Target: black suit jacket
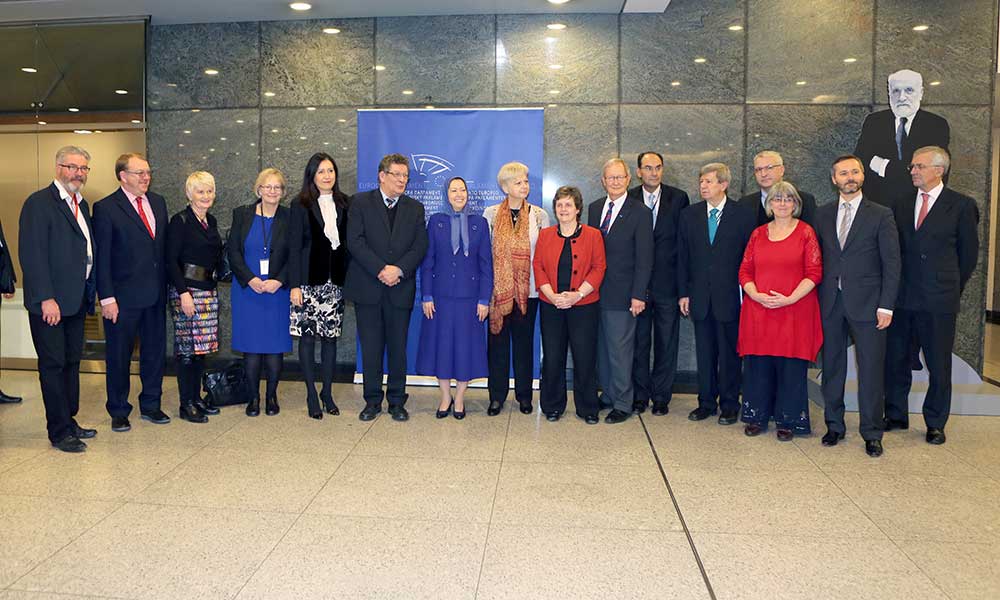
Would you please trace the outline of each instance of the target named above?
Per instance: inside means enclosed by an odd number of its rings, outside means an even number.
[[[855,154],[862,159],[865,170],[864,188],[866,197],[887,206],[897,197],[915,192],[907,166],[911,161],[915,150],[923,146],[934,145],[947,149],[950,141],[950,131],[948,123],[944,118],[921,109],[914,115],[908,136],[903,144],[902,160],[898,159],[895,137],[895,116],[892,111],[887,109],[869,114],[863,123],[862,130],[855,149]],[[873,156],[879,156],[890,161],[886,168],[884,178],[870,168],[870,163]]]
[[[245,288],[256,275],[245,262],[244,245],[250,233],[256,213],[260,201],[233,209],[232,222],[227,244],[227,250],[234,279]],[[291,247],[290,240],[290,211],[287,207],[279,205],[276,210],[270,234],[271,240],[268,269],[268,278],[280,281],[283,287],[289,287],[289,278]]]
[[[82,300],[90,311],[94,305],[95,284],[98,271],[95,229],[86,200],[81,201],[79,207],[91,235],[91,253],[96,257],[88,280],[86,276],[87,260],[87,240],[68,205],[60,196],[57,186],[53,183],[29,196],[22,208],[19,220],[19,258],[24,279],[23,286],[24,306],[32,314],[40,315],[42,300],[54,299],[65,316],[76,315]]]
[[[739,281],[739,268],[752,231],[756,227],[753,210],[745,204],[732,199],[727,199],[719,223],[714,243],[709,244],[707,207],[704,201],[693,204],[682,211],[679,229],[678,282],[678,297],[688,297],[690,301],[690,314],[693,319],[702,320],[708,317],[709,305],[716,320],[723,321],[737,320],[740,312],[741,293]]]
[[[347,226],[347,249],[351,255],[345,283],[345,297],[359,304],[379,304],[385,297],[392,306],[399,308],[413,308],[416,289],[416,273],[427,251],[428,241],[423,204],[404,194],[397,200],[394,224],[391,230],[380,188],[369,191],[356,193],[351,199]],[[404,272],[401,281],[393,287],[388,287],[378,280],[378,273],[389,264],[399,267]]]
[[[299,200],[295,200],[291,207],[291,231],[290,235],[291,261],[289,271],[290,287],[294,288],[303,285],[322,285],[328,280],[339,286],[344,286],[349,255],[346,246],[348,214],[350,203],[343,207],[337,207],[337,227],[341,245],[334,251],[324,232],[325,223],[318,202],[313,201],[307,209]]]
[[[652,271],[654,259],[652,213],[642,200],[626,196],[625,203],[620,210],[604,240],[607,269],[599,291],[601,308],[611,310],[630,310],[632,298],[645,301]],[[599,229],[607,197],[589,204],[588,225]]]
[[[773,220],[773,217],[768,217],[764,209],[761,199],[760,190],[743,196],[738,200],[742,204],[754,207],[755,220],[758,227]],[[815,216],[817,208],[816,198],[811,194],[796,188],[802,200],[800,219],[815,228]]]
[[[2,224],[0,224],[0,293],[13,293],[15,290],[14,285],[16,281],[12,259],[7,242],[3,233]]]
[[[916,193],[899,198],[895,203],[895,218],[898,229],[902,254],[902,283],[898,303],[903,309],[936,313],[959,313],[961,293],[976,267],[979,248],[978,232],[978,209],[973,199],[945,187],[926,216],[920,230],[915,230],[914,218],[916,202]]]
[[[653,265],[648,288],[648,296],[656,302],[676,302],[678,296],[677,291],[677,234],[680,212],[690,204],[687,193],[679,189],[660,183],[660,197],[657,216],[653,230]],[[629,190],[627,197],[645,203],[643,189],[641,185]]]
[[[823,317],[828,317],[835,303],[839,282],[841,287],[844,310],[848,318],[857,321],[875,321],[877,308],[894,309],[899,287],[901,263],[897,229],[891,210],[863,197],[855,214],[843,250],[839,245],[837,224],[839,201],[830,202],[818,208],[814,228],[820,243],[823,259],[823,279],[819,285],[819,300]]]
[[[114,297],[121,308],[143,308],[166,302],[165,243],[168,226],[168,217],[164,198],[152,192],[145,194],[148,204],[152,209],[155,221],[155,238],[150,236],[138,213],[128,199],[123,190],[120,188],[95,204],[94,215],[97,281],[97,294],[100,299]]]

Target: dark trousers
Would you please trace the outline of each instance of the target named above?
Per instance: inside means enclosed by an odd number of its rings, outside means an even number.
[[[612,408],[630,414],[633,410],[632,368],[634,364],[636,320],[629,310],[617,310],[601,309],[600,314],[600,322],[598,346],[598,375],[603,394],[602,400],[605,405],[610,404]]]
[[[600,309],[596,303],[564,309],[559,309],[546,302],[540,302],[540,320],[543,357],[541,370],[540,401],[542,413],[554,412],[563,413],[567,405],[566,369],[567,361],[567,349],[571,349],[573,357],[573,393],[577,416],[585,417],[598,414],[599,410],[597,397],[596,366],[597,331]]]
[[[927,427],[943,429],[949,417],[951,404],[952,352],[955,336],[956,314],[897,309],[889,329],[886,374],[886,418],[896,421],[908,422],[908,400],[912,382],[909,350],[914,329],[923,352],[929,376],[929,386],[923,404],[923,415]]]
[[[363,395],[367,406],[380,406],[382,402],[383,356],[387,355],[388,374],[386,392],[386,396],[390,408],[404,406],[407,397],[405,393],[407,362],[406,348],[411,309],[394,307],[387,301],[377,304],[356,304],[357,332],[361,346],[363,366]]]
[[[634,402],[644,404],[651,400],[655,403],[668,404],[672,397],[672,389],[676,375],[679,343],[679,310],[676,298],[661,303],[650,299],[646,305],[646,309],[636,317],[635,352],[633,366],[633,378]],[[650,368],[650,353],[651,349],[653,353],[652,370]]]
[[[497,335],[489,333],[487,350],[488,358],[488,382],[490,402],[505,402],[509,389],[509,383],[512,354],[515,385],[515,399],[522,404],[531,404],[534,355],[534,329],[539,300],[535,298],[528,298],[526,314],[521,313],[516,302],[510,315],[505,320],[501,330]]]
[[[841,293],[837,292],[833,306],[822,322],[824,339],[822,354],[822,393],[824,400],[824,415],[827,428],[838,433],[845,433],[846,428],[844,419],[845,407],[844,398],[847,369],[848,336],[854,340],[858,371],[858,397],[860,434],[865,441],[882,439],[884,405],[884,369],[887,339],[887,331],[876,329],[877,321],[857,321],[849,319],[844,310]]]
[[[137,336],[140,343],[140,377],[142,388],[139,397],[140,411],[144,412],[160,410],[166,348],[165,327],[165,307],[162,303],[144,308],[119,308],[117,323],[103,319],[106,342],[106,363],[107,411],[113,417],[128,417],[132,409],[129,399],[130,383],[130,364]]]
[[[75,315],[63,315],[58,325],[50,326],[44,322],[41,315],[29,313],[29,325],[34,347],[38,356],[38,369],[40,385],[46,416],[48,439],[55,443],[75,432],[75,420],[79,407],[79,368],[84,342],[84,325],[86,313],[83,309],[82,304]]]
[[[746,369],[743,382],[743,408],[742,421],[767,429],[769,420],[773,418],[777,428],[790,430],[799,434],[806,434],[810,432],[810,423],[808,413],[807,374],[808,362],[802,359],[786,357],[751,355],[744,358]]]
[[[734,412],[739,410],[739,398],[741,378],[741,359],[737,353],[738,319],[730,321],[716,321],[709,306],[707,317],[702,320],[693,320],[696,340],[696,355],[699,407],[715,412],[717,408],[725,412]]]

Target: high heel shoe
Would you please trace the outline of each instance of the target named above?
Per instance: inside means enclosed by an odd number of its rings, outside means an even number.
[[[308,414],[309,414],[309,417],[318,420],[322,420],[323,418],[323,412],[319,410],[314,411],[310,410]]]
[[[336,416],[341,415],[338,407],[333,400],[332,394],[325,394],[321,392],[320,397],[326,412],[331,415]]]
[[[442,419],[447,417],[451,411],[454,404],[454,399],[452,399],[448,407],[444,410],[440,410],[440,409],[436,411],[435,415],[437,419]],[[464,418],[464,412],[463,415]]]
[[[456,407],[453,411],[453,417],[457,420],[461,420],[465,418],[466,414],[466,413],[464,406],[462,411],[458,411]],[[453,402],[454,404],[454,399]]]

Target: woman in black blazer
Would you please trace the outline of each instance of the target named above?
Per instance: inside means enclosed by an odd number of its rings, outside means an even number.
[[[323,407],[330,415],[339,415],[339,409],[333,399],[331,388],[336,357],[336,342],[341,333],[344,310],[343,286],[347,267],[346,228],[349,199],[339,188],[339,170],[333,158],[325,153],[315,153],[306,164],[301,191],[291,207],[291,259],[290,276],[291,297],[290,333],[299,337],[299,357],[306,385],[308,414],[315,419],[323,419],[319,399],[323,401]],[[318,397],[315,386],[315,343],[317,336],[321,341],[321,372],[322,388]]]
[[[219,308],[215,274],[222,262],[223,244],[214,216],[208,212],[215,202],[215,179],[209,172],[197,171],[190,174],[184,187],[190,204],[171,218],[167,228],[166,253],[166,270],[169,283],[168,294],[174,325],[174,352],[177,359],[177,380],[180,403],[179,418],[196,423],[208,422],[207,415],[219,414],[219,410],[202,402],[200,391],[200,384],[204,355],[216,352],[219,346],[218,323]]]
[[[229,257],[235,282],[232,288],[232,345],[234,350],[243,353],[252,397],[245,411],[248,416],[259,416],[259,384],[262,362],[266,371],[266,415],[276,415],[280,411],[276,394],[284,353],[292,351],[292,341],[289,332],[289,289],[288,284],[290,250],[289,239],[290,214],[288,208],[279,205],[286,188],[286,181],[279,169],[267,168],[258,175],[253,191],[259,199],[256,203],[234,209],[228,244]]]

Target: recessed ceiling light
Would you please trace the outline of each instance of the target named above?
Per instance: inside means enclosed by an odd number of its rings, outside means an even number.
[[[566,25],[562,23],[551,23],[547,25],[547,29],[552,30],[562,30],[566,29]]]
[[[256,146],[257,145],[253,142],[251,142],[250,145],[252,147]]]
[[[303,141],[307,139],[307,137],[305,136],[299,136],[299,140],[303,140]]]
[[[383,71],[387,68],[383,65],[375,65],[374,68],[377,71]]]
[[[271,128],[271,133],[277,133],[280,131],[276,128],[272,129]]]
[[[128,93],[128,91],[123,89],[116,89],[115,92],[116,94],[121,95],[127,95]]]
[[[274,92],[268,91],[266,92],[264,92],[264,96],[269,97],[274,97],[276,94]]]
[[[546,106],[551,107],[557,107],[558,105],[554,103],[550,103]]]
[[[348,150],[348,147],[342,147],[342,150],[346,150],[344,151]]]
[[[141,120],[135,119],[134,119],[130,121],[132,122],[130,123],[135,124],[141,124]]]
[[[433,109],[436,108],[432,105],[425,105],[425,109]]]
[[[917,25],[912,28],[913,31],[917,31],[920,32],[925,31],[929,29],[929,25],[920,24],[922,25]]]
[[[694,59],[695,64],[696,63],[701,64],[706,62],[706,59],[702,57],[698,57]]]
[[[551,64],[550,63],[549,68],[553,70],[558,70],[563,68],[563,65],[559,64]]]
[[[560,5],[564,4],[570,1],[568,0],[548,0],[549,4]]]
[[[414,94],[413,90],[405,89],[407,90],[402,90],[402,94],[406,95],[410,95]]]
[[[743,26],[742,25],[734,24],[735,25],[730,25],[728,28],[729,31],[734,31],[734,32],[743,30]]]
[[[79,134],[84,134],[84,135],[93,133],[92,131],[84,129],[77,129],[79,130],[74,130],[74,133]]]
[[[21,70],[22,71],[26,73],[37,73],[37,69],[32,67],[22,67]]]
[[[305,108],[307,109],[305,110],[309,111],[313,111],[317,110],[316,107],[310,106]]]
[[[40,125],[47,125],[47,122],[45,121],[38,121],[37,124]]]
[[[551,89],[553,90],[549,90],[549,94],[552,95],[558,95],[560,92],[560,90],[556,89]]]
[[[238,124],[243,124],[245,121],[242,119],[237,119],[236,122]]]
[[[323,142],[324,147],[325,146],[329,146],[331,144],[328,142]]]
[[[346,123],[346,119],[342,118],[341,118],[337,120],[339,121],[337,122],[342,123]]]
[[[843,59],[843,62],[846,63],[853,63],[857,62],[857,59],[853,57],[850,57]]]
[[[799,80],[801,81],[796,81],[795,84],[799,86],[803,86],[807,84],[807,81],[803,80]]]
[[[94,130],[93,133],[96,134],[100,134],[104,132],[101,130]]]
[[[941,82],[936,80],[934,81],[932,81],[928,84],[931,86],[937,86],[941,84]]]
[[[227,138],[225,137],[219,137],[220,141],[227,141]]]
[[[183,130],[183,133],[186,134],[190,134],[192,133],[191,130]]]
[[[166,86],[169,87],[175,88],[178,87],[178,84],[174,83],[166,83]]]
[[[215,148],[209,148],[209,152],[215,152]]]
[[[672,81],[670,85],[674,87],[680,86],[682,82],[678,81]]]
[[[275,147],[274,149],[275,151],[279,151],[282,149],[279,147]]]
[[[332,28],[325,28],[323,29],[323,33],[328,34],[338,34],[342,31],[340,29],[330,27]]]
[[[80,110],[79,108],[75,107],[72,107],[68,108],[69,113],[70,112],[79,112]]]
[[[308,3],[304,2],[293,2],[288,5],[292,10],[299,11],[307,11],[311,9],[312,5]]]
[[[181,143],[179,143],[178,146],[179,147],[183,148],[184,146],[185,148],[185,144]]]
[[[219,70],[212,68],[206,68],[203,73],[210,76],[214,76],[219,74]]]
[[[201,112],[201,109],[193,108],[195,109],[191,109],[192,114],[193,113],[197,113]]]

